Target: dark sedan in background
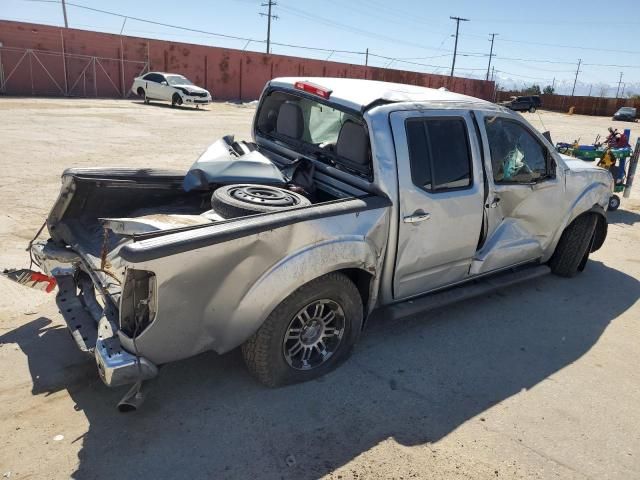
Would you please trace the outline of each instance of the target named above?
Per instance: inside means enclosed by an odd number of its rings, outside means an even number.
[[[533,114],[536,110],[536,109],[541,107],[541,98],[537,95],[533,95],[529,96],[513,96],[510,100],[506,101],[500,102],[500,105],[504,106],[512,110],[517,111],[528,111]]]
[[[635,122],[637,115],[637,109],[632,107],[622,107],[617,111],[613,114],[613,120],[630,121]]]

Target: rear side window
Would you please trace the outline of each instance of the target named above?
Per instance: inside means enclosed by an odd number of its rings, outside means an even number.
[[[467,129],[464,119],[453,117],[442,118],[412,119],[407,121],[406,125],[412,180],[415,185],[429,192],[437,192],[468,187],[472,185],[471,172],[471,159]]]

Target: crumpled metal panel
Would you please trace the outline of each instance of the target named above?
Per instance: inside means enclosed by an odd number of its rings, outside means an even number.
[[[258,329],[268,315],[279,303],[300,286],[326,273],[347,268],[361,269],[375,276],[380,270],[387,243],[389,207],[366,210],[300,221],[229,241],[128,265],[133,268],[153,271],[156,276],[159,302],[155,321],[136,340],[138,352],[155,363],[162,363],[188,357],[210,349],[223,353],[241,344]],[[171,235],[138,243],[172,242]],[[120,338],[125,348],[133,347],[131,340],[119,331]],[[175,234],[181,236],[198,234],[194,231]]]
[[[185,191],[189,191],[201,188],[207,189],[213,184],[233,184],[254,183],[274,185],[284,185],[286,181],[282,173],[266,156],[255,150],[240,156],[233,151],[225,137],[215,142],[207,148],[190,168],[183,181],[183,187]]]

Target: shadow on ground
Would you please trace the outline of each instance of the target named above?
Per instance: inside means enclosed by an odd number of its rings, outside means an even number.
[[[141,100],[133,102],[140,105],[144,105],[152,107],[156,107],[167,108],[177,110],[202,111],[207,111],[204,105],[199,105],[197,109],[195,105],[173,105],[169,102],[153,101],[147,104],[143,103],[145,102]]]
[[[75,348],[69,335],[64,341],[60,329],[47,329],[47,319],[40,318],[3,336],[0,341],[17,342],[28,356],[35,393],[66,388],[91,425],[84,437],[75,478],[134,478],[316,478],[346,463],[389,437],[406,446],[435,442],[471,418],[524,389],[529,389],[578,359],[594,345],[608,325],[640,297],[640,281],[598,262],[591,262],[584,273],[571,281],[550,276],[425,315],[395,322],[374,321],[370,324],[352,358],[334,373],[310,383],[279,389],[266,389],[248,376],[238,350],[223,356],[207,354],[163,367],[160,376],[149,384],[148,398],[140,412],[120,415],[114,407],[125,390],[109,390],[98,381],[92,363],[87,362],[88,369],[74,371],[75,379],[53,385],[42,378],[63,378],[65,366],[55,352]]]
[[[629,210],[625,210],[621,208],[621,209],[613,211],[609,211],[607,214],[608,222],[611,224],[621,224],[633,226],[636,223],[640,222],[640,214],[634,211]]]

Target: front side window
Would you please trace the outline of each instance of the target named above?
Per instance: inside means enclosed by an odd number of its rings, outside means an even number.
[[[499,117],[485,118],[485,124],[490,150],[493,175],[495,183],[532,183],[542,179],[548,177],[547,154],[546,148],[523,126],[515,121]]]
[[[412,180],[415,185],[429,192],[436,192],[467,187],[471,186],[471,159],[467,129],[464,119],[456,117],[442,118],[412,119],[407,121],[406,125]]]

